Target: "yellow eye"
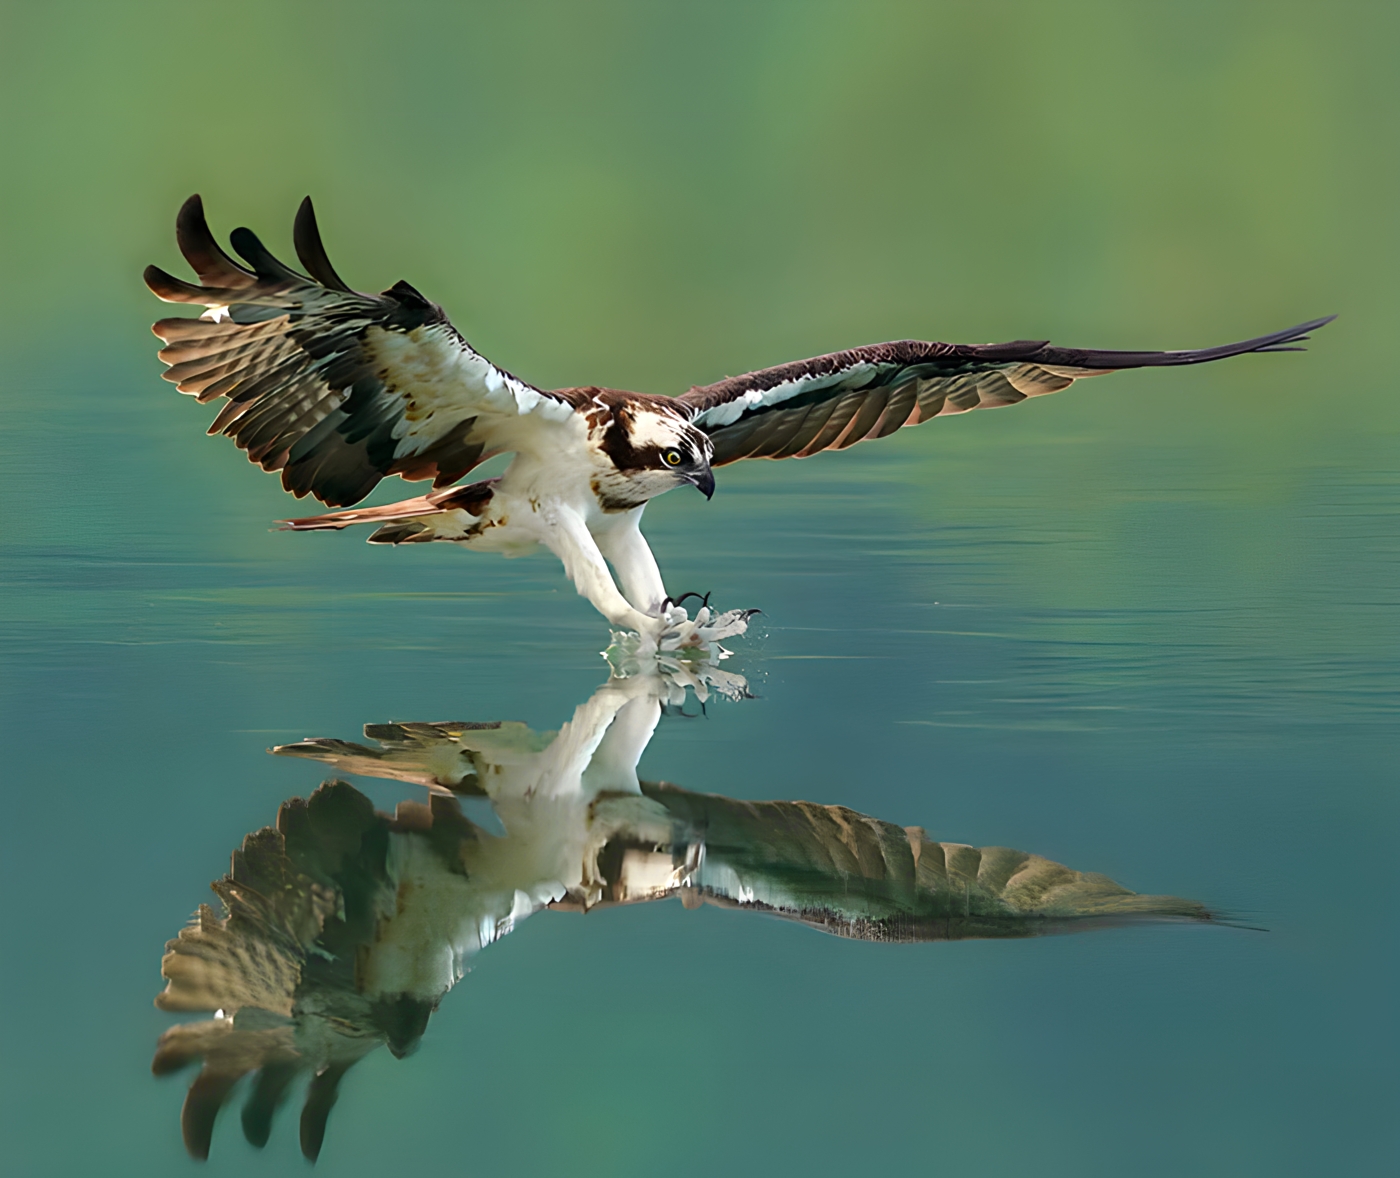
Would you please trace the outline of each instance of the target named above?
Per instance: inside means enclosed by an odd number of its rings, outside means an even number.
[[[663,457],[665,462],[670,466],[678,466],[681,462],[681,454],[676,450],[672,449],[664,452]]]

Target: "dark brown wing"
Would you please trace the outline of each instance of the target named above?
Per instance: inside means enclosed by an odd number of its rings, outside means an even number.
[[[987,345],[960,345],[914,341],[877,344],[766,369],[691,390],[676,400],[690,409],[693,423],[709,435],[715,447],[713,466],[751,457],[805,457],[827,449],[839,449],[934,417],[1008,405],[1066,388],[1076,379],[1128,368],[1197,364],[1251,352],[1294,351],[1307,334],[1331,321],[1328,317],[1243,342],[1194,351],[1134,352],[1057,348],[1039,340]]]
[[[499,426],[523,413],[566,419],[574,410],[564,397],[538,390],[490,364],[467,344],[438,307],[402,281],[378,296],[351,291],[326,258],[309,198],[301,206],[295,225],[296,251],[312,277],[301,275],[276,260],[249,229],[235,229],[231,242],[252,269],[239,265],[220,249],[209,230],[198,195],[187,200],[177,219],[177,242],[202,285],[188,284],[153,266],[145,270],[146,283],[161,299],[209,307],[199,319],[163,319],[153,329],[164,342],[165,378],[202,402],[221,397],[226,401],[208,432],[226,434],[266,471],[281,470],[283,486],[298,497],[311,493],[331,507],[357,503],[387,474],[448,485],[505,445]]]

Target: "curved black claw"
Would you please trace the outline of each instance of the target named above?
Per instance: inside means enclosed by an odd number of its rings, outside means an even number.
[[[681,606],[688,598],[695,597],[701,601],[701,609],[708,606],[712,590],[702,595],[697,592],[691,591],[674,598],[668,595],[663,601],[661,607],[663,611],[672,606]]]

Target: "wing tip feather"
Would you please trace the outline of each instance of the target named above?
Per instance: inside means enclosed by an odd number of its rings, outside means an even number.
[[[312,199],[308,194],[301,202],[294,221],[293,234],[295,252],[302,265],[315,280],[328,288],[345,293],[352,293],[350,288],[340,277],[330,262],[321,237]]]
[[[152,293],[163,301],[186,303],[193,302],[203,304],[205,292],[202,287],[189,283],[170,274],[161,268],[154,265],[148,265],[143,272],[143,280]]]
[[[1310,339],[1311,333],[1327,325],[1338,317],[1335,313],[1279,331],[1219,349],[1206,349],[1199,353],[1193,352],[1183,353],[1187,355],[1205,355],[1209,358],[1215,358],[1214,353],[1222,353],[1221,359],[1226,355],[1294,351],[1306,351],[1306,348],[1294,346]]]
[[[220,247],[208,224],[201,196],[197,192],[185,200],[176,216],[176,241],[182,255],[202,282],[227,287],[247,286],[253,279],[253,274],[241,266]]]
[[[234,249],[252,268],[257,279],[262,281],[303,283],[308,281],[305,276],[299,274],[276,258],[251,229],[241,226],[231,232],[230,240]]]
[[[1193,365],[1241,355],[1308,350],[1301,347],[1292,346],[1310,338],[1310,334],[1336,319],[1338,315],[1333,314],[1250,339],[1208,348],[1150,352],[1060,349],[1047,346],[1045,358],[1048,363],[1104,370],[1144,367],[1159,367]]]

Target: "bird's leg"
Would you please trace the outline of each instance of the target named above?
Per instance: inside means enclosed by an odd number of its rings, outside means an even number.
[[[578,792],[580,788],[624,790],[633,793],[639,792],[635,767],[659,719],[661,686],[654,677],[631,680],[611,679],[574,711],[540,758],[542,769],[532,778],[531,793],[541,797],[554,797]]]
[[[654,558],[636,525],[640,510],[593,536],[580,514],[561,504],[551,512],[548,546],[559,556],[576,587],[617,629],[635,631],[643,640],[642,650],[648,654],[689,648],[708,657],[712,642],[745,632],[751,611],[738,610],[712,617],[704,605],[692,621],[681,607],[664,604],[664,590]],[[609,572],[605,551],[634,599],[629,601],[618,589]],[[645,612],[637,605],[646,601],[655,612]]]
[[[645,679],[623,680],[628,684],[639,683],[641,690],[634,690],[633,696],[616,709],[610,725],[598,744],[582,777],[582,784],[590,792],[612,791],[636,794],[640,792],[636,767],[658,724],[662,709],[660,691],[664,686],[653,676]]]
[[[630,630],[655,639],[664,627],[662,619],[640,610],[625,598],[615,584],[601,550],[581,517],[568,507],[558,506],[551,514],[547,545],[563,562],[566,573],[577,589],[616,628]],[[655,578],[659,587],[659,572]],[[655,570],[654,559],[650,567]]]
[[[644,505],[626,514],[610,527],[593,531],[600,549],[617,574],[625,594],[634,606],[646,613],[664,617],[670,615],[673,607],[678,610],[691,598],[698,599],[702,611],[709,606],[710,593],[686,592],[675,598],[667,594],[655,559],[639,527]]]
[[[600,550],[617,574],[623,592],[634,607],[649,615],[660,616],[665,614],[669,604],[673,604],[667,596],[657,563],[639,527],[644,505],[628,512],[605,528],[599,528],[593,533]]]

